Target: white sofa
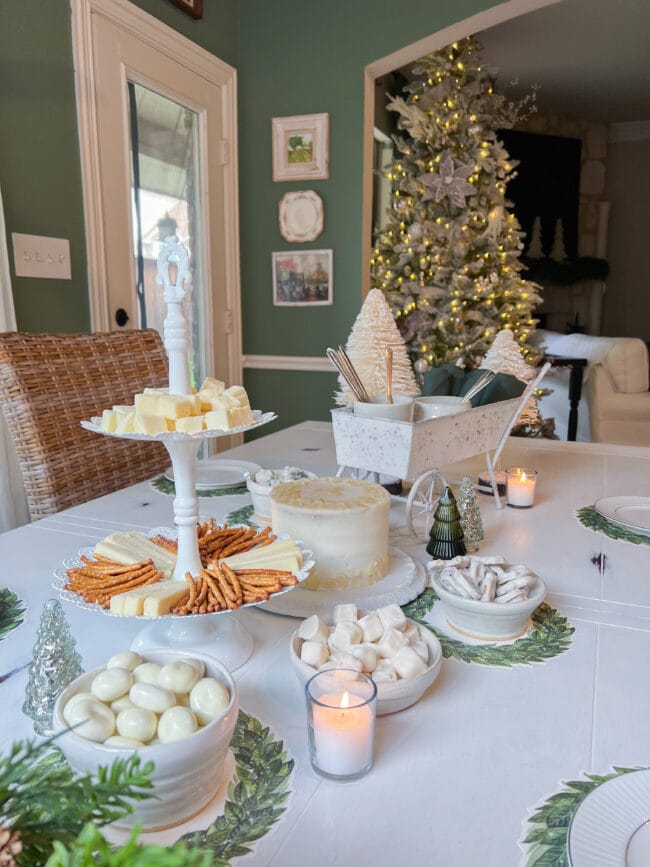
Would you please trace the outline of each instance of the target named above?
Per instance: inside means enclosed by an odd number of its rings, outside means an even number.
[[[565,335],[550,331],[538,330],[537,340],[550,355],[586,358],[589,362],[584,374],[582,398],[579,406],[577,440],[650,446],[650,405],[648,348],[639,338],[614,338],[577,334]],[[569,408],[568,388],[570,372],[568,368],[550,370],[541,386],[553,389],[553,394],[544,397],[540,402],[540,411],[544,418],[555,418],[557,436],[566,440]]]

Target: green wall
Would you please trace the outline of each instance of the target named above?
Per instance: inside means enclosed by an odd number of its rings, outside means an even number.
[[[362,194],[363,73],[365,65],[491,4],[491,0],[390,0],[327,0],[205,0],[203,20],[196,22],[165,0],[136,0],[141,7],[238,69],[239,86],[241,254],[244,353],[322,356],[327,345],[344,342],[360,305]],[[89,320],[81,179],[75,105],[69,1],[63,0],[0,2],[0,115],[4,120],[0,144],[0,176],[9,242],[12,231],[70,238],[73,281],[12,278],[19,329],[54,331],[88,330]],[[316,112],[330,113],[330,179],[310,182],[273,183],[271,163],[271,117]],[[310,309],[272,307],[271,251],[310,248],[334,249],[334,306]],[[307,418],[328,418],[335,378],[331,374],[249,370],[245,377],[254,405],[278,408],[282,426]],[[278,231],[278,203],[285,191],[313,187],[325,201],[325,230],[313,245],[287,244]]]

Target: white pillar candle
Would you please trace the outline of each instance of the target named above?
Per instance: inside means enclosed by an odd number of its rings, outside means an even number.
[[[519,467],[506,470],[507,478],[507,504],[512,507],[519,508],[530,508],[534,503],[537,472],[528,468]]]
[[[372,761],[374,717],[371,707],[366,704],[355,706],[356,697],[345,691],[337,694],[324,694],[318,698],[318,704],[314,704],[312,717],[314,751],[313,760],[318,769],[331,776],[348,777],[361,773],[368,769]]]

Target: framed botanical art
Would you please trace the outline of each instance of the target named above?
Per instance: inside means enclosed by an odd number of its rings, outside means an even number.
[[[329,115],[326,113],[272,118],[273,170],[273,181],[325,179],[329,177]]]
[[[333,301],[333,250],[311,250],[302,251],[272,252],[273,280],[273,302],[275,306],[306,306],[331,305]]]
[[[194,19],[201,19],[203,15],[203,0],[171,0],[172,3],[183,10]]]

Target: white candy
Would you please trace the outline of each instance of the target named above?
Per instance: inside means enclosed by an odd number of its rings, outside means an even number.
[[[373,642],[379,640],[383,634],[384,628],[383,624],[379,616],[376,612],[371,612],[358,620],[358,626],[362,629],[364,642]]]
[[[96,697],[90,692],[80,692],[71,697],[63,708],[63,718],[68,725],[72,725],[71,721],[69,717],[74,707],[79,701],[88,700],[96,700]]]
[[[67,721],[71,727],[74,726],[74,733],[81,737],[95,742],[102,743],[115,732],[115,716],[110,708],[95,698],[77,701],[69,712]]]
[[[342,669],[350,669],[356,672],[361,672],[363,668],[362,660],[348,652],[343,652],[338,655],[337,668]]]
[[[190,707],[194,712],[199,723],[205,725],[224,714],[230,702],[230,694],[227,688],[214,678],[208,677],[199,680],[190,693]]]
[[[358,618],[358,614],[356,605],[351,603],[347,603],[343,604],[334,605],[333,614],[333,621],[335,625],[346,622],[356,622]]]
[[[328,642],[332,648],[342,651],[346,651],[351,645],[358,644],[362,641],[363,637],[362,629],[355,623],[346,621],[338,623],[329,638]]]
[[[427,645],[422,639],[416,639],[411,641],[409,645],[428,667],[429,661],[429,650]]]
[[[162,666],[155,663],[146,662],[137,666],[132,672],[136,682],[141,682],[154,685],[158,685],[159,676]]]
[[[402,632],[394,628],[389,628],[384,633],[377,647],[379,654],[384,657],[391,658],[402,648],[407,645],[408,640]]]
[[[115,714],[119,714],[123,710],[130,708],[135,707],[135,706],[127,694],[120,697],[111,703],[111,708]]]
[[[409,642],[419,638],[420,634],[417,624],[411,621],[407,621],[406,627],[404,628],[403,633]]]
[[[204,663],[200,660],[192,658],[187,658],[183,657],[183,661],[187,664],[192,666],[197,672],[199,679],[204,677],[205,673],[205,667]]]
[[[387,682],[397,680],[398,676],[394,666],[389,660],[384,659],[379,661],[375,670],[372,676],[375,683]]]
[[[335,658],[331,658],[318,667],[318,671],[327,671],[336,669],[338,666],[338,662]]]
[[[165,743],[180,740],[193,734],[198,728],[196,717],[190,709],[185,707],[175,706],[165,711],[160,718],[158,725],[158,736],[161,742]]]
[[[376,613],[380,618],[385,630],[392,628],[402,630],[406,627],[407,618],[398,604],[394,603],[377,609]]]
[[[104,746],[112,746],[118,748],[131,748],[136,749],[146,746],[143,742],[137,739],[126,737],[119,735],[113,735],[104,742]]]
[[[412,678],[426,671],[427,666],[424,662],[412,647],[406,646],[402,648],[393,656],[392,661],[397,673],[403,678]]]
[[[91,691],[100,701],[111,702],[128,692],[133,683],[133,676],[130,671],[120,668],[111,668],[99,673],[93,680],[91,686]]]
[[[174,693],[169,690],[163,688],[146,682],[138,682],[133,685],[129,692],[129,698],[137,708],[142,708],[157,713],[161,713],[172,707],[176,704]]]
[[[328,647],[324,643],[316,641],[304,641],[301,648],[300,657],[303,662],[313,667],[318,667],[325,663],[329,657]]]
[[[163,666],[160,672],[158,686],[177,694],[187,694],[199,680],[199,675],[195,668],[184,661],[179,660]]]
[[[316,614],[315,614],[303,621],[298,630],[298,637],[307,641],[322,642],[326,642],[329,636],[329,628],[325,622]]]
[[[122,651],[112,656],[106,665],[106,669],[117,668],[121,668],[131,672],[139,665],[142,664],[143,660],[139,654],[131,651]]]
[[[158,722],[156,715],[150,710],[138,707],[134,707],[121,711],[117,717],[117,729],[119,734],[124,737],[138,740],[144,743],[147,743],[155,736]]]
[[[362,672],[371,673],[375,670],[377,663],[377,655],[376,648],[369,644],[359,644],[361,645],[350,646],[349,653],[360,660],[362,664]]]

